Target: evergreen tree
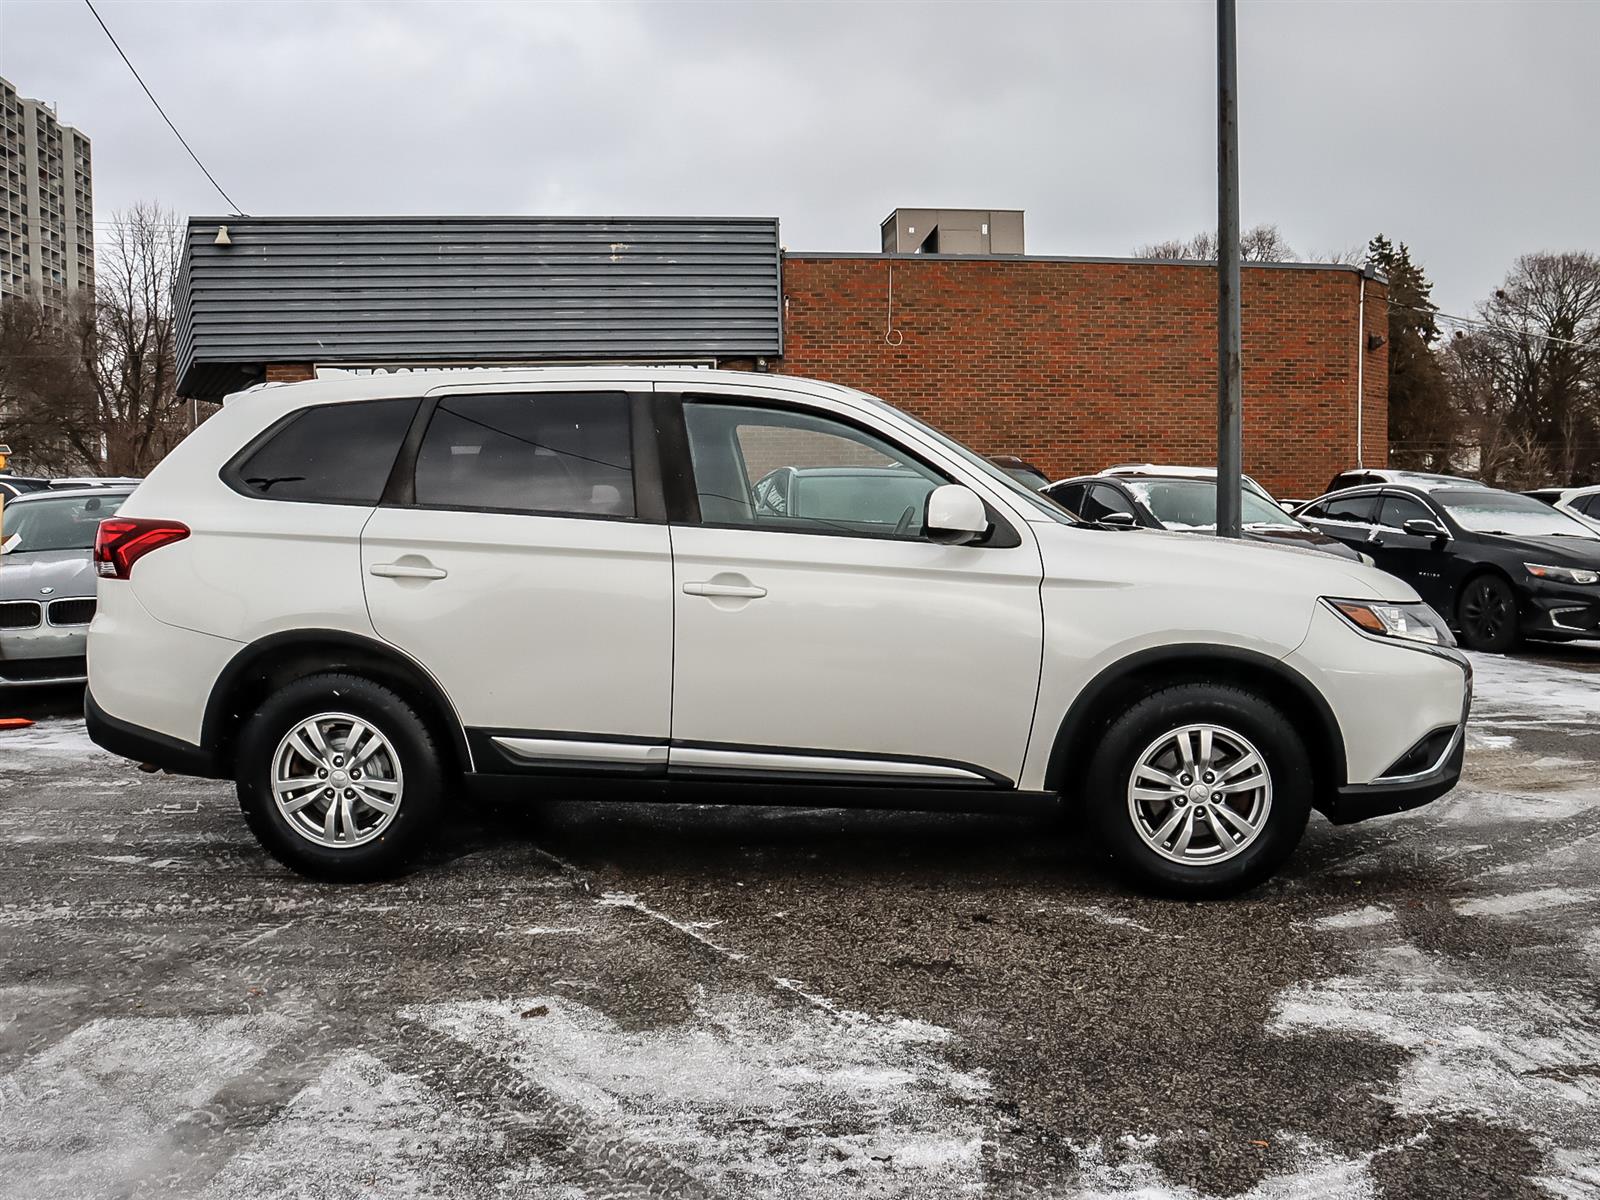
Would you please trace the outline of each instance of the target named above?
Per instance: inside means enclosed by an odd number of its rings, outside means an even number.
[[[1420,266],[1413,262],[1406,244],[1394,244],[1381,234],[1370,240],[1366,263],[1388,279],[1388,431],[1393,465],[1445,471],[1450,470],[1456,431],[1445,378],[1433,349],[1440,336],[1434,314],[1437,310],[1431,299],[1431,284]]]

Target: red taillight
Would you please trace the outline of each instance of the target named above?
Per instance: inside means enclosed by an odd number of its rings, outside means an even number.
[[[163,520],[115,517],[100,522],[94,549],[94,558],[97,575],[127,580],[135,563],[145,555],[161,547],[188,537],[190,533],[189,527],[177,522]]]

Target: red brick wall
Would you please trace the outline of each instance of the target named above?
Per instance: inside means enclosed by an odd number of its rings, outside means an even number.
[[[270,364],[265,367],[265,382],[300,382],[316,378],[313,364],[305,364]]]
[[[1055,477],[1092,471],[1123,461],[1211,464],[1215,462],[1215,271],[1201,266],[1140,262],[1005,261],[788,255],[784,263],[785,355],[777,370],[858,386],[912,412],[984,453],[1021,455]],[[1363,439],[1368,465],[1387,461],[1387,346],[1368,353],[1357,332],[1360,277],[1353,269],[1244,268],[1244,468],[1279,496],[1306,497],[1319,493],[1335,473],[1356,463],[1356,355],[1364,355]],[[1386,288],[1367,280],[1366,330],[1386,333]],[[885,342],[890,263],[897,346]]]

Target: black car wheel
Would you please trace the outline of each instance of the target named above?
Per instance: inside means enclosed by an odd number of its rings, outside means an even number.
[[[1457,621],[1464,645],[1470,649],[1500,653],[1508,652],[1516,646],[1520,638],[1516,597],[1509,583],[1499,576],[1485,574],[1469,580],[1461,592],[1457,606]]]

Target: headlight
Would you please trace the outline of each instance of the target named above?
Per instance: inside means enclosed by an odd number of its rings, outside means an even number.
[[[1362,601],[1328,600],[1329,604],[1343,617],[1362,631],[1369,634],[1427,645],[1453,647],[1456,643],[1444,620],[1426,603],[1394,604]]]
[[[1530,575],[1554,582],[1576,584],[1594,584],[1600,581],[1600,572],[1588,569],[1525,563],[1524,567]]]

